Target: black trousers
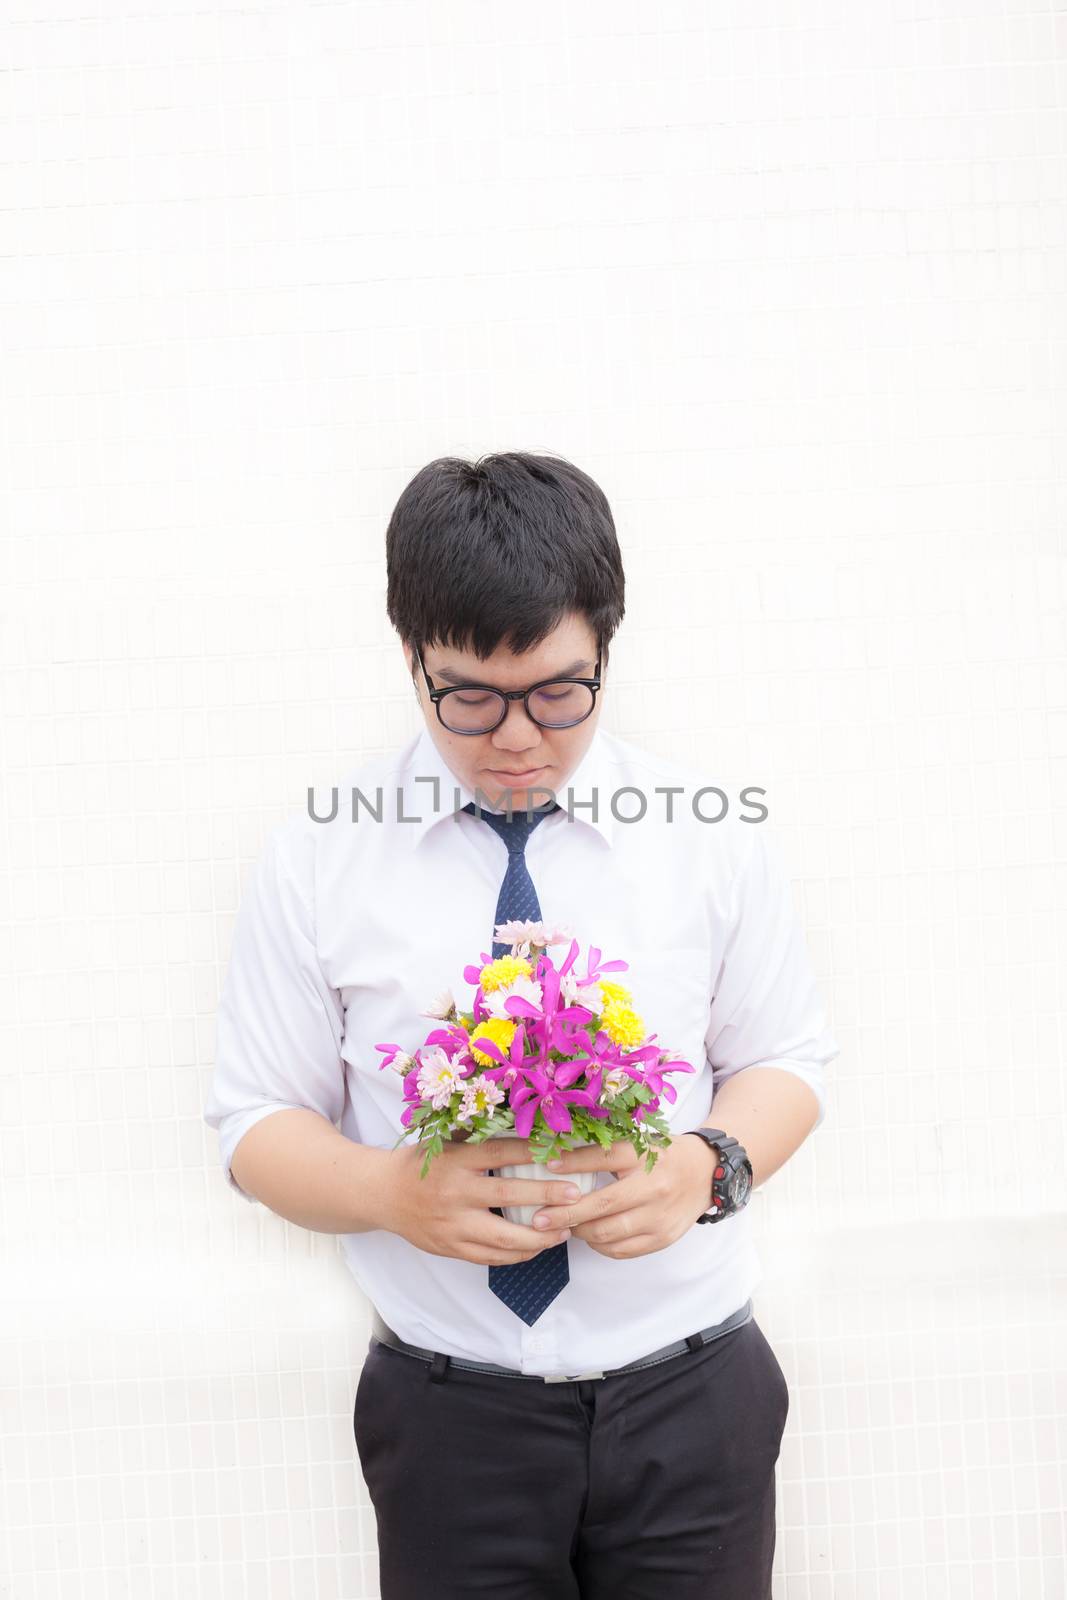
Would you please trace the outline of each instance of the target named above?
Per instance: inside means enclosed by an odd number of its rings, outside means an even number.
[[[754,1318],[711,1343],[649,1368],[604,1379],[551,1383],[469,1372],[450,1366],[436,1382],[429,1363],[372,1339],[353,1405],[355,1443],[377,1519],[381,1600],[457,1600],[471,1596],[516,1600],[770,1600],[775,1534],[775,1468],[789,1408],[788,1384],[771,1347]]]

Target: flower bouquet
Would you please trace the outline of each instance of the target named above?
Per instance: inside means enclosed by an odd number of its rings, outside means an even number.
[[[495,927],[495,941],[512,946],[510,953],[464,968],[464,979],[476,987],[470,1011],[460,1011],[448,989],[420,1014],[441,1022],[411,1056],[393,1042],[374,1046],[384,1055],[379,1068],[391,1067],[403,1076],[405,1105],[398,1145],[412,1129],[425,1150],[422,1178],[447,1139],[477,1142],[507,1134],[528,1141],[533,1162],[499,1169],[504,1176],[557,1177],[544,1171],[544,1163],[568,1149],[593,1144],[605,1149],[620,1139],[628,1140],[650,1169],[671,1138],[659,1101],[675,1102],[677,1093],[666,1074],[695,1071],[692,1065],[658,1045],[635,1008],[629,989],[604,975],[628,969],[625,960],[602,961],[600,949],[590,946],[583,975],[578,973],[579,943],[570,933],[535,922],[508,922]],[[597,1172],[565,1175],[586,1193],[596,1186]],[[503,1207],[508,1219],[528,1223],[536,1207]],[[557,968],[548,953],[549,948],[569,941],[569,949]]]

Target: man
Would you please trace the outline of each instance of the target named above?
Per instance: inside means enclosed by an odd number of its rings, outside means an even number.
[[[399,635],[425,725],[401,751],[362,764],[314,814],[295,816],[272,832],[243,899],[219,1013],[217,1064],[206,1120],[219,1131],[224,1170],[236,1191],[308,1229],[340,1234],[350,1268],[372,1305],[374,1333],[355,1397],[354,1437],[377,1518],[382,1600],[442,1600],[473,1592],[503,1600],[684,1600],[698,1596],[768,1597],[775,1540],[774,1471],[790,1400],[784,1374],[751,1312],[760,1272],[745,1202],[824,1118],[824,1068],[839,1052],[826,1024],[779,859],[737,797],[722,797],[707,774],[692,774],[599,729],[611,639],[624,614],[624,574],[610,508],[593,480],[563,459],[515,453],[430,463],[405,488],[387,528],[388,614]],[[446,1146],[421,1178],[422,1151],[401,1133],[402,1081],[374,1047],[389,1040],[413,1052],[445,987],[469,1007],[463,967],[502,950],[493,930],[509,921],[544,919],[628,966],[623,978],[651,1034],[695,1070],[673,1074],[659,1104],[673,1136],[649,1173],[628,1144],[567,1154],[560,1173],[596,1170],[596,1189],[572,1199],[563,1180],[500,1177],[529,1147],[511,1138]],[[538,1204],[532,1227],[506,1221],[503,1206]]]

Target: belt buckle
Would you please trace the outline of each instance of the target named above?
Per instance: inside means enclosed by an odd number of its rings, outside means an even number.
[[[571,1382],[598,1379],[602,1379],[606,1374],[602,1371],[587,1371],[575,1374],[549,1375],[542,1375],[544,1382]]]

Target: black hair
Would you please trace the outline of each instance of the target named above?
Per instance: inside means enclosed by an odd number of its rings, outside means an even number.
[[[425,465],[405,487],[392,513],[386,533],[387,613],[402,640],[409,645],[441,644],[471,651],[483,661],[502,644],[517,654],[537,646],[569,612],[583,613],[595,634],[604,670],[609,642],[624,616],[624,572],[614,522],[606,496],[593,479],[563,457],[504,451],[473,461],[444,456]]]

